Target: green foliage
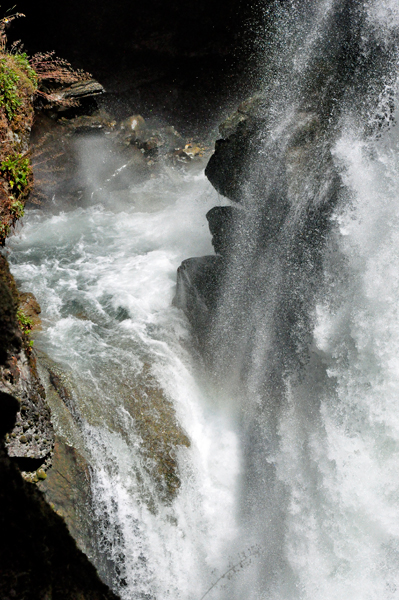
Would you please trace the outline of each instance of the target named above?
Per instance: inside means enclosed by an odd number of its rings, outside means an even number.
[[[29,158],[20,154],[15,154],[7,157],[0,165],[0,173],[8,182],[15,195],[21,195],[25,189],[29,184],[29,177],[31,170]]]
[[[33,322],[31,318],[25,315],[23,311],[20,308],[17,312],[17,318],[22,331],[25,334],[29,334],[32,328]]]
[[[0,243],[1,245],[7,236],[10,230],[10,227],[8,223],[0,222]]]
[[[18,84],[20,77],[14,69],[10,67],[9,62],[6,57],[0,60],[0,106],[4,107],[8,120],[11,121],[22,104],[22,100],[19,96],[18,89]]]
[[[28,56],[26,53],[19,53],[14,55],[13,54],[13,59],[22,71],[24,71],[31,82],[34,86],[36,91],[38,85],[38,79],[37,75],[35,71],[30,64]]]
[[[10,209],[11,214],[12,214],[15,219],[19,219],[23,217],[24,215],[24,206],[22,202],[18,200],[13,199],[13,197],[11,197],[12,199]]]
[[[30,64],[29,59],[26,53],[19,53],[14,55],[8,54],[4,55],[0,60],[0,106],[4,107],[7,117],[10,122],[14,119],[19,110],[23,104],[21,88],[26,87],[31,88],[32,93],[36,92],[38,85],[38,79],[35,71]]]

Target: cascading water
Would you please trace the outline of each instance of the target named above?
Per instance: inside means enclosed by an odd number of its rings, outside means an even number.
[[[45,327],[35,343],[69,372],[75,403],[75,429],[68,430],[58,419],[59,431],[85,452],[92,470],[94,541],[91,554],[102,575],[123,598],[210,598],[287,600],[399,599],[399,457],[398,364],[398,237],[399,137],[394,125],[396,114],[399,10],[394,0],[322,1],[275,3],[269,41],[263,100],[268,109],[246,164],[246,177],[242,184],[242,206],[212,328],[207,334],[207,357],[216,386],[207,385],[192,351],[186,321],[172,303],[176,267],[183,258],[212,252],[203,214],[218,201],[202,174],[183,176],[172,169],[143,184],[132,184],[130,198],[114,192],[111,200],[57,214],[30,210],[23,230],[8,243],[13,271],[21,285],[34,292],[42,306]],[[169,406],[180,488],[173,474],[156,482],[157,450],[143,448],[143,432],[134,398],[139,387],[157,389]]]
[[[217,362],[216,372],[237,373],[231,388],[240,411],[240,440],[244,461],[240,483],[239,535],[236,546],[257,545],[260,557],[227,587],[223,597],[279,599],[399,598],[398,578],[399,568],[397,526],[399,481],[393,466],[398,458],[396,344],[396,258],[398,153],[394,108],[397,95],[398,32],[398,5],[388,2],[340,2],[292,3],[280,10],[280,49],[270,61],[262,100],[268,109],[254,134],[241,190],[243,210],[237,215],[233,243],[216,319],[208,341],[208,355]]]
[[[126,193],[114,193],[112,203],[90,206],[66,212],[30,210],[20,235],[9,241],[14,274],[24,287],[34,292],[42,307],[44,329],[34,344],[63,367],[73,398],[73,423],[66,421],[62,412],[52,411],[58,433],[85,455],[91,467],[93,529],[92,540],[85,544],[102,576],[124,598],[196,597],[212,579],[214,570],[224,569],[226,562],[224,546],[235,536],[234,505],[234,484],[239,464],[235,436],[227,417],[219,412],[212,397],[197,383],[189,352],[189,331],[180,311],[172,307],[176,268],[187,254],[203,254],[212,251],[204,210],[218,201],[216,194],[202,173],[187,175],[165,168],[159,176],[133,188],[131,197],[126,201]],[[160,454],[175,451],[172,462],[177,461],[181,487],[176,498],[176,473],[173,468],[164,475],[160,470],[171,463]],[[145,427],[156,427],[156,437],[143,444],[143,430],[138,424],[144,411]],[[164,439],[165,448],[154,447],[158,438]],[[164,410],[165,403],[172,403],[173,410]],[[100,145],[95,138],[92,153]]]

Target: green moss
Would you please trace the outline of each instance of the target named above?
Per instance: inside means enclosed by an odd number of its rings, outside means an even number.
[[[28,55],[25,53],[21,53],[13,56],[14,61],[18,65],[20,69],[26,73],[26,75],[32,83],[36,91],[38,85],[38,78],[36,73],[34,69],[30,66]]]
[[[30,65],[27,55],[25,54],[10,55],[6,54],[0,60],[0,104],[4,109],[8,119],[11,122],[23,106],[23,89],[28,92],[34,93],[37,88],[37,77],[35,72]]]
[[[0,240],[2,240],[6,238],[10,230],[10,227],[8,223],[0,222]]]
[[[18,93],[18,83],[20,78],[16,71],[9,67],[6,57],[0,60],[0,105],[4,107],[8,120],[11,121],[18,110],[23,105]]]
[[[22,202],[17,200],[12,200],[11,202],[10,211],[13,216],[17,219],[23,218],[24,214],[24,206]]]

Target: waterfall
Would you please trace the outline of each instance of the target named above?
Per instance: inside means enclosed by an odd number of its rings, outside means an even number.
[[[386,600],[399,598],[399,409],[398,401],[399,299],[399,140],[397,127],[399,9],[395,0],[294,0],[272,4],[268,30],[258,33],[264,58],[260,118],[256,117],[246,155],[240,157],[239,205],[212,323],[204,335],[200,356],[183,313],[172,304],[177,266],[187,257],[213,254],[204,213],[221,202],[202,172],[186,172],[167,167],[145,182],[132,181],[128,196],[118,191],[93,197],[87,206],[51,209],[27,210],[24,227],[8,243],[13,272],[21,287],[34,293],[43,309],[43,331],[36,336],[35,347],[63,369],[74,405],[70,416],[54,410],[55,430],[84,455],[90,467],[92,535],[85,548],[104,579],[124,599],[323,600]],[[91,137],[85,136],[86,176],[90,168]]]
[[[398,458],[396,383],[396,262],[398,154],[396,123],[398,7],[392,2],[322,2],[285,4],[277,11],[277,51],[268,53],[263,94],[264,110],[255,128],[246,127],[252,139],[238,197],[243,209],[235,217],[235,230],[217,313],[208,340],[208,360],[216,378],[221,371],[229,394],[234,395],[243,465],[239,485],[239,534],[236,548],[257,547],[258,555],[224,590],[223,598],[283,599],[394,598],[398,595],[397,499],[399,480],[392,467]]]

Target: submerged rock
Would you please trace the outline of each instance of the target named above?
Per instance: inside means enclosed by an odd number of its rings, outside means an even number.
[[[60,435],[56,435],[55,442],[52,468],[47,473],[40,468],[37,472],[37,476],[40,481],[37,486],[43,492],[47,502],[65,521],[69,531],[80,549],[87,553],[91,553],[94,549],[90,546],[92,522],[92,517],[90,512],[91,500],[90,471],[88,463],[84,457]]]
[[[159,499],[165,504],[169,504],[177,494],[180,484],[178,465],[176,458],[176,450],[178,446],[190,447],[190,441],[179,423],[172,403],[167,397],[151,372],[150,365],[145,365],[133,389],[125,385],[121,390],[125,406],[133,418],[136,430],[142,441],[140,448],[145,469],[155,483],[156,491]],[[154,498],[143,488],[144,499],[151,509],[155,509]]]

